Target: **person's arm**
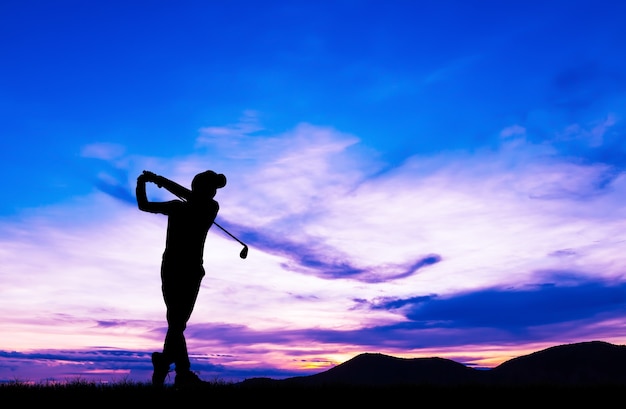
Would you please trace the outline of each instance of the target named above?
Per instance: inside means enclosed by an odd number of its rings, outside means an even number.
[[[174,189],[178,186],[182,189],[186,189],[170,181],[165,178],[158,176],[151,172],[145,171],[137,177],[136,196],[139,209],[146,212],[168,214],[172,208],[181,202],[177,200],[165,202],[152,202],[147,199],[146,188],[146,182],[152,182],[160,186],[161,182],[174,184],[175,186],[169,186]]]
[[[147,181],[155,183],[159,188],[163,187],[181,199],[185,200],[189,200],[191,196],[191,191],[175,182],[168,179],[162,176],[153,173],[148,171],[144,171],[143,175],[146,175]]]
[[[149,203],[146,192],[146,184],[148,176],[145,172],[138,176],[137,180],[136,191],[136,198],[139,209],[143,211],[148,211]]]

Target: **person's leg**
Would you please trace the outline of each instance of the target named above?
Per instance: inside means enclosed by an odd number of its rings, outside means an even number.
[[[201,275],[194,274],[191,278],[187,275],[178,276],[166,275],[163,281],[163,292],[164,298],[167,308],[167,315],[168,328],[165,340],[163,353],[168,362],[175,364],[175,369],[177,373],[186,372],[190,371],[190,364],[184,332],[188,321],[191,315],[198,295],[202,277]],[[180,270],[177,274],[181,274]]]
[[[174,363],[176,372],[187,371],[190,369],[190,364],[184,332],[188,321],[192,313],[199,290],[200,285],[200,281],[196,281],[183,288],[179,288],[179,291],[174,294],[170,293],[166,302],[168,306],[167,315],[168,328],[164,344],[164,354],[170,362]]]

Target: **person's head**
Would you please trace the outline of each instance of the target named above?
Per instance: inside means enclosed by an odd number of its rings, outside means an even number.
[[[194,199],[210,199],[214,197],[218,188],[221,188],[225,186],[227,182],[224,174],[218,174],[212,170],[207,170],[196,175],[193,179],[191,184],[192,192]]]

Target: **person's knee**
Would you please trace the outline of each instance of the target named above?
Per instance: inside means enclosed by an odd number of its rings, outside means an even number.
[[[177,320],[168,320],[168,332],[175,333],[183,333],[186,328],[186,324],[185,322],[181,322]]]

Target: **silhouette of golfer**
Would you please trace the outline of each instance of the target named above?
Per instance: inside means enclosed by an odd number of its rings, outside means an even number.
[[[152,357],[153,370],[152,383],[156,386],[162,386],[169,372],[171,363],[175,365],[175,386],[191,386],[205,383],[196,374],[191,371],[184,331],[193,310],[205,271],[203,265],[203,253],[206,236],[216,217],[219,210],[219,203],[213,199],[218,189],[226,186],[226,177],[209,170],[198,174],[193,179],[190,190],[164,177],[145,170],[137,179],[136,194],[139,210],[154,213],[160,213],[168,216],[168,221],[165,250],[162,257],[161,272],[162,292],[166,307],[166,315],[168,327],[162,352],[153,352]],[[146,182],[154,183],[159,187],[163,187],[181,199],[156,203],[147,200],[146,191]]]

